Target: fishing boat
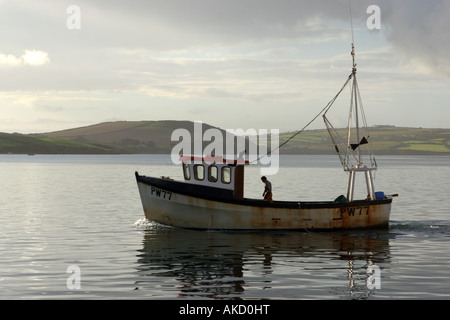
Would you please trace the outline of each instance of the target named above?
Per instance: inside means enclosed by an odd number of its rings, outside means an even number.
[[[230,157],[206,155],[199,156],[181,155],[180,160],[184,180],[176,180],[166,177],[153,177],[141,175],[135,171],[136,179],[144,212],[147,219],[173,227],[209,230],[334,230],[368,228],[388,228],[393,196],[375,190],[372,173],[377,169],[377,164],[371,148],[371,138],[368,132],[357,83],[354,45],[352,44],[353,67],[344,85],[338,93],[316,117],[322,116],[335,150],[338,155],[344,170],[349,174],[347,193],[329,201],[269,201],[244,197],[244,167],[252,164],[243,155]],[[330,122],[327,116],[335,101],[347,86],[351,86],[350,110],[345,140]],[[359,174],[364,176],[367,190],[367,197],[363,199],[355,199],[355,177]],[[296,135],[302,133],[305,127],[278,147],[281,147]]]

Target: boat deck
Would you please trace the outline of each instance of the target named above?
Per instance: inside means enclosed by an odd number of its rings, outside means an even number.
[[[276,208],[297,209],[336,208],[341,208],[357,206],[363,206],[392,203],[392,199],[388,198],[380,200],[356,200],[349,202],[321,201],[276,201],[270,202],[260,199],[244,198],[238,199],[234,198],[232,190],[208,187],[208,186],[195,185],[181,181],[164,178],[158,178],[139,175],[137,171],[135,174],[137,181],[148,185],[155,188],[189,196],[208,200],[247,206]]]

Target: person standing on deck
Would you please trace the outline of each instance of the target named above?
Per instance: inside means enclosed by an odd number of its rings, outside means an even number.
[[[265,176],[264,176],[260,178],[265,185],[264,191],[262,196],[264,197],[264,200],[271,202],[273,201],[272,196],[272,186],[270,180],[269,182]]]

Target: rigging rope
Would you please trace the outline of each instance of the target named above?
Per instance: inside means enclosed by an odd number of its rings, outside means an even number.
[[[330,132],[327,121],[328,121],[325,116],[328,111],[334,103],[335,101],[347,85],[352,78],[356,71],[355,57],[354,40],[354,35],[353,20],[351,6],[351,0],[348,0],[349,8],[351,28],[352,40],[352,51],[351,53],[353,61],[353,67],[352,72],[345,83],[336,95],[317,115],[300,130],[295,133],[285,141],[276,148],[268,152],[263,156],[258,157],[257,159],[250,162],[251,163],[257,162],[262,158],[266,156],[271,154],[271,153],[280,149],[299,134],[305,131],[308,126],[312,123],[322,114],[324,118],[327,129]],[[333,137],[332,139],[334,144]]]
[[[318,118],[322,113],[325,117],[325,115],[334,103],[335,101],[341,93],[345,88],[353,76],[353,72],[348,78],[344,85],[343,86],[336,95],[317,115],[300,130],[298,131],[281,144],[276,148],[268,152],[263,156],[261,156],[249,163],[253,163],[258,161],[262,158],[266,156],[271,154],[273,152],[278,150],[285,145],[295,137],[306,130],[306,128]]]

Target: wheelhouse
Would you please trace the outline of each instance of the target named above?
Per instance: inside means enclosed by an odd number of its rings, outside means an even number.
[[[243,198],[244,192],[244,166],[249,164],[249,162],[242,159],[226,159],[222,157],[212,156],[197,157],[193,156],[181,156],[180,160],[182,163],[184,181],[189,183],[223,189],[232,190],[234,198]]]

